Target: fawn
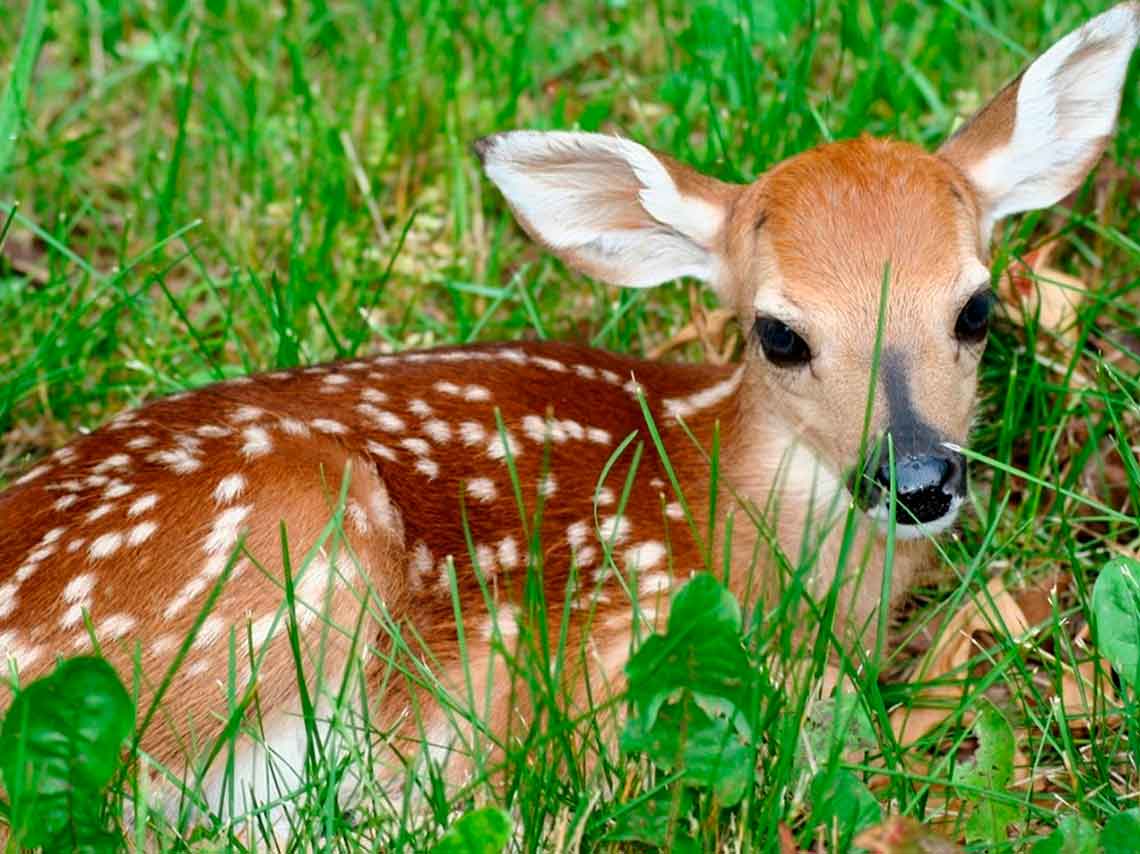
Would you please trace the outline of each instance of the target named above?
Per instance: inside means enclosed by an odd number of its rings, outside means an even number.
[[[726,367],[654,363],[565,344],[498,344],[412,352],[244,377],[162,399],[120,416],[38,462],[0,496],[0,654],[27,681],[96,642],[128,681],[138,662],[143,707],[178,655],[181,663],[141,747],[168,768],[201,774],[210,807],[224,803],[223,760],[204,766],[212,742],[256,694],[263,732],[243,741],[230,772],[238,808],[296,780],[306,752],[291,634],[321,685],[307,685],[321,714],[339,684],[357,686],[377,734],[378,773],[398,783],[425,754],[443,762],[452,781],[464,775],[475,725],[455,726],[455,708],[475,697],[480,730],[499,738],[528,713],[501,655],[524,631],[523,587],[539,581],[552,616],[545,630],[580,652],[561,674],[579,705],[619,686],[637,618],[652,628],[673,587],[730,547],[733,592],[756,605],[775,584],[774,550],[796,553],[807,528],[821,533],[814,583],[824,591],[835,581],[838,534],[832,523],[854,507],[868,568],[861,580],[843,579],[841,623],[856,641],[881,605],[885,531],[893,505],[898,541],[888,586],[894,599],[931,557],[930,537],[951,527],[967,492],[964,457],[991,303],[987,248],[995,222],[1013,213],[1052,205],[1079,186],[1107,146],[1140,27],[1140,3],[1119,4],[1053,45],[933,154],[903,142],[864,138],[821,145],[773,167],[748,186],[717,181],[627,139],[590,133],[509,131],[477,141],[476,152],[526,232],[572,267],[611,284],[646,288],[684,275],[707,282],[738,317],[748,341],[742,363]],[[700,525],[713,505],[720,520],[739,513],[729,541]],[[720,478],[709,486],[713,435],[719,437]],[[264,769],[269,753],[284,762],[272,776]]]

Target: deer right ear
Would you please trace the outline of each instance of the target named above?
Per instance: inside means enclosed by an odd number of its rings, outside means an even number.
[[[940,153],[963,171],[980,196],[983,208],[983,231],[987,238],[994,223],[1006,215],[1052,205],[1077,188],[1101,156],[1114,129],[1130,59],[1140,35],[1140,2],[1132,1],[1117,6],[1096,17],[1052,46],[941,147]]]
[[[483,138],[474,145],[489,178],[500,188],[527,234],[580,271],[609,283],[633,287],[648,287],[683,276],[714,282],[717,273],[725,223],[737,187],[709,178],[625,138],[589,133],[515,131]]]

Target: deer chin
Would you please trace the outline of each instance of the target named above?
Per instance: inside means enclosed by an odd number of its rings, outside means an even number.
[[[896,538],[904,540],[915,540],[939,536],[952,528],[955,524],[964,499],[959,496],[952,496],[949,508],[946,513],[936,519],[921,523],[912,521],[908,522],[897,516],[894,527]],[[864,515],[874,523],[880,535],[885,537],[890,527],[891,514],[886,503],[882,503],[866,511]]]

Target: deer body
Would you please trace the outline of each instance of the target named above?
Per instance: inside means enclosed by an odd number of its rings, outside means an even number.
[[[897,597],[930,556],[929,538],[951,525],[965,495],[964,460],[988,305],[987,241],[997,217],[1055,202],[1079,183],[1103,149],[1140,24],[1137,4],[1123,4],[1058,43],[935,155],[909,145],[866,138],[822,146],[774,167],[749,186],[717,182],[627,140],[590,134],[507,133],[480,141],[476,150],[526,230],[573,266],[613,283],[641,287],[686,274],[706,280],[737,313],[750,341],[740,366],[706,367],[653,363],[563,344],[514,344],[442,349],[253,376],[166,398],[124,415],[35,464],[0,497],[0,651],[26,681],[95,642],[128,679],[138,661],[140,708],[145,708],[173,662],[183,656],[142,747],[164,765],[203,774],[212,804],[225,799],[218,764],[205,761],[218,734],[247,720],[255,695],[267,741],[237,757],[239,787],[262,797],[278,795],[257,762],[267,750],[301,764],[305,751],[298,682],[327,710],[343,690],[357,695],[379,733],[380,776],[397,784],[424,748],[456,779],[471,770],[476,730],[501,741],[532,714],[502,654],[536,630],[568,659],[556,669],[572,706],[584,711],[620,686],[623,663],[639,632],[656,626],[675,584],[704,568],[723,573],[738,598],[760,606],[779,584],[779,554],[799,555],[808,539],[816,550],[811,589],[825,593],[842,571],[839,621],[847,638],[863,644],[885,589]],[[860,576],[838,565],[844,518],[855,505]],[[893,483],[899,507],[897,552],[884,580],[884,536]],[[1027,143],[1027,115],[1045,105],[1054,112]],[[535,624],[531,584],[541,586],[546,619]],[[864,453],[863,433],[889,450]],[[877,335],[884,278],[889,294]],[[456,705],[437,703],[440,685]]]

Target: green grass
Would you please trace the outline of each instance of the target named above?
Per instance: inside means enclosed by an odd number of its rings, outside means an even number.
[[[933,146],[1035,53],[1108,3],[964,2],[672,2],[459,3],[320,0],[300,3],[87,1],[48,5],[39,62],[25,87],[27,6],[0,17],[0,67],[14,67],[0,113],[0,215],[7,224],[0,284],[0,482],[72,436],[145,399],[253,370],[306,364],[362,352],[478,340],[551,338],[642,354],[688,322],[686,287],[622,292],[582,279],[528,243],[480,172],[468,144],[480,135],[513,127],[617,129],[723,178],[743,181],[812,144],[862,133],[889,134]],[[459,812],[488,803],[506,806],[525,850],[627,850],[632,844],[608,841],[650,802],[701,817],[693,832],[703,848],[774,850],[778,823],[788,823],[805,849],[815,844],[821,772],[826,792],[886,770],[874,794],[884,809],[933,822],[953,781],[969,812],[991,799],[1014,806],[1020,821],[1005,850],[1020,851],[1076,810],[1098,825],[1131,806],[1139,786],[1136,696],[1124,690],[1121,708],[1099,708],[1092,727],[1070,726],[1049,702],[1047,685],[1061,663],[1082,656],[1074,626],[1087,619],[1093,581],[1108,556],[1136,553],[1140,470],[1134,449],[1140,400],[1140,82],[1134,65],[1109,158],[1068,208],[1016,219],[998,236],[995,270],[1052,234],[1064,241],[1054,264],[1091,282],[1079,348],[1054,348],[1050,333],[999,321],[983,364],[971,502],[961,533],[941,543],[947,580],[915,596],[898,640],[854,677],[858,715],[870,736],[864,761],[802,722],[828,713],[798,680],[784,688],[777,719],[758,698],[745,717],[766,723],[752,744],[760,771],[739,806],[721,809],[701,786],[684,789],[642,755],[621,756],[589,721],[569,720],[548,675],[561,650],[529,649],[516,662],[552,730],[508,751],[505,791],[478,780],[456,799],[429,788],[423,811],[394,811],[370,790],[352,824],[330,806],[328,783],[339,770],[317,750],[307,785],[287,806],[293,825],[341,850],[420,850],[430,845]],[[917,689],[902,678],[919,654],[907,638],[956,609],[996,572],[1018,587],[1059,573],[1065,582],[1043,627],[1029,642],[978,649],[962,701],[935,734],[908,752],[893,741],[885,716]],[[980,736],[968,722],[985,695],[1001,705],[1034,772],[1049,784],[1031,800],[1024,789],[980,790],[954,769]],[[801,658],[818,671],[828,654],[829,638],[803,651],[789,629],[801,617],[794,579],[808,567],[792,562],[789,591],[766,619],[740,626],[753,666]],[[183,831],[157,820],[139,830],[158,849],[181,850]],[[219,825],[206,826],[197,851],[240,843]],[[271,850],[250,819],[244,844]],[[560,736],[560,723],[588,735],[576,743]],[[557,760],[569,757],[575,773],[559,774]],[[966,820],[941,827],[958,836]]]

